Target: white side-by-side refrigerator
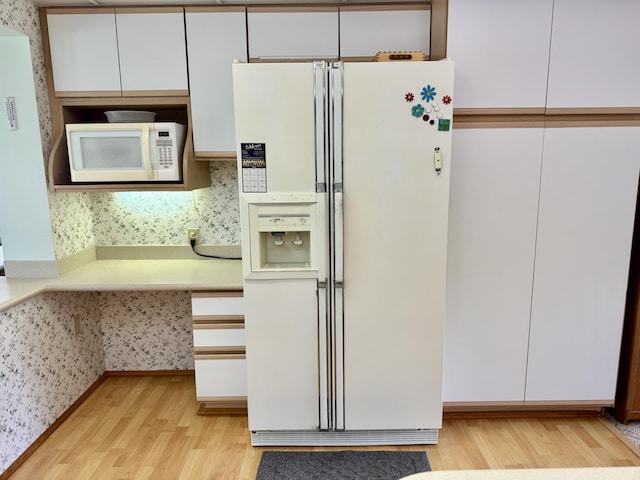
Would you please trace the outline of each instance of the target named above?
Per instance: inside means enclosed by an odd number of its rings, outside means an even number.
[[[248,416],[253,445],[344,445],[437,443],[442,417],[442,377],[447,231],[453,102],[453,61],[432,62],[235,63],[233,69],[236,134],[240,193],[248,391]]]

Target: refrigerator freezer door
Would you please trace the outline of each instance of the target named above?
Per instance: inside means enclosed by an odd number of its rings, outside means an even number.
[[[314,430],[319,428],[318,401],[319,397],[318,356],[317,280],[312,279],[295,279],[291,280],[245,280],[244,288],[245,306],[245,319],[248,395],[249,430]]]
[[[344,303],[345,429],[350,430],[439,428],[441,424],[442,370],[448,206],[452,107],[453,62],[349,63],[344,65],[343,191],[344,217]],[[442,167],[439,175],[434,168],[434,151],[441,153]]]
[[[240,161],[238,167],[240,184],[248,387],[249,429],[256,431],[313,431],[329,429],[329,407],[331,367],[326,353],[330,332],[327,324],[329,297],[328,233],[326,179],[325,127],[328,121],[325,109],[326,67],[325,62],[288,64],[237,64],[233,65],[236,133]],[[280,254],[295,253],[296,249],[309,252],[309,257],[297,265],[278,260]],[[260,173],[267,180],[262,192],[259,183],[244,182],[243,174],[251,180],[253,166],[266,171]],[[271,229],[267,223],[277,220],[278,226]],[[246,165],[242,164],[243,149],[247,154]],[[286,244],[274,245],[279,239],[285,240]],[[308,225],[298,226],[303,218]],[[252,160],[249,150],[255,153]]]
[[[316,173],[315,168],[316,140],[314,92],[315,79],[313,65],[308,63],[297,63],[285,64],[266,63],[262,64],[233,64],[234,106],[236,114],[236,138],[238,158],[238,170],[241,193],[288,193],[315,192]],[[249,176],[257,169],[249,155],[264,162],[262,175],[266,178],[265,189],[252,188]]]

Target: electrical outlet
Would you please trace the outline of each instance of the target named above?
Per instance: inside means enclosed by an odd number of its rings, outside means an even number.
[[[190,245],[192,243],[191,242],[195,240],[195,244],[198,244],[200,240],[199,235],[199,228],[188,228],[187,231],[187,235],[188,239],[187,240]]]
[[[72,314],[71,316],[73,324],[73,329],[74,333],[76,336],[80,334],[82,330],[81,323],[81,316],[78,314]]]

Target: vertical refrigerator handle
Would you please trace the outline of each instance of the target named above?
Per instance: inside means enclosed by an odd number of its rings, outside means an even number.
[[[328,115],[326,99],[327,81],[327,64],[323,61],[315,61],[313,65],[315,130],[315,153],[317,209],[317,239],[316,246],[318,270],[318,371],[319,401],[319,429],[325,431],[332,428],[332,410],[331,399],[333,382],[332,378],[333,364],[331,343],[332,335],[330,316],[330,303],[331,299],[328,282],[330,268],[329,263],[329,195],[327,191],[328,167],[327,133],[328,121]]]
[[[344,385],[344,317],[343,310],[344,296],[342,284],[336,282],[334,290],[334,304],[333,335],[334,353],[333,357],[334,365],[333,406],[333,428],[338,431],[345,430],[345,409],[344,404],[345,400]]]
[[[334,382],[332,388],[333,397],[332,408],[333,430],[340,431],[345,429],[344,357],[344,295],[343,291],[344,283],[344,247],[343,168],[343,99],[344,71],[342,62],[333,62],[331,66],[331,115],[332,123],[331,128],[332,148],[331,155],[332,197],[333,236],[332,241],[333,253],[332,292],[333,300],[332,317],[333,375]]]
[[[319,391],[319,430],[329,430],[330,424],[330,378],[331,366],[329,345],[330,331],[328,319],[328,307],[327,282],[318,280],[318,339]]]
[[[343,195],[342,191],[335,191],[334,196],[334,277],[335,284],[341,287],[344,281],[344,267],[343,263],[344,247],[343,242],[344,230],[343,207]]]

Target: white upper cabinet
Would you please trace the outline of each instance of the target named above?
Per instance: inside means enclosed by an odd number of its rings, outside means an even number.
[[[182,8],[167,7],[169,8],[136,9],[116,8],[116,18],[122,87],[123,93],[135,95],[148,90],[163,91],[169,94],[184,95],[188,94],[187,66],[186,57],[184,13]]]
[[[640,3],[636,0],[612,0],[605,2],[594,0],[555,0],[553,19],[553,34],[550,58],[548,108],[603,107],[640,107],[640,20]]]
[[[48,34],[55,90],[58,95],[73,94],[77,92],[89,92],[93,95],[120,95],[121,88],[114,9],[97,9],[98,13],[84,13],[64,14],[63,10],[47,9]]]
[[[194,146],[197,155],[234,158],[236,154],[232,75],[232,65],[234,60],[247,61],[246,23],[244,7],[221,7],[214,10],[194,7],[186,9],[187,43],[189,70],[189,82],[192,111]]]
[[[614,399],[621,337],[640,163],[640,127],[584,127],[580,128],[548,128],[545,133],[531,322],[529,360],[527,374],[526,399],[531,401],[582,400],[602,400],[610,402]]]
[[[483,128],[479,129],[454,129],[452,149],[447,279],[447,298],[445,332],[443,398],[444,402],[523,401],[526,375],[530,312],[543,132],[543,128]]]
[[[396,6],[385,6],[368,7],[356,6],[340,6],[340,58],[345,59],[352,57],[374,57],[378,51],[419,51],[429,54],[430,26],[430,10],[428,5]]]
[[[449,0],[447,56],[455,61],[455,103],[457,109],[475,108],[496,109],[516,108],[523,109],[536,109],[541,114],[545,106],[553,0],[518,1],[506,0]],[[603,44],[608,44],[596,32],[591,33]],[[607,9],[601,2],[601,10]]]
[[[73,13],[60,13],[66,10],[47,9],[47,24],[55,91],[58,96],[108,96],[133,95],[188,95],[184,17],[183,8],[169,7],[155,7],[151,9],[75,9]]]
[[[335,59],[339,56],[338,39],[338,7],[247,7],[248,41],[248,48],[250,61],[255,61],[275,59]]]

